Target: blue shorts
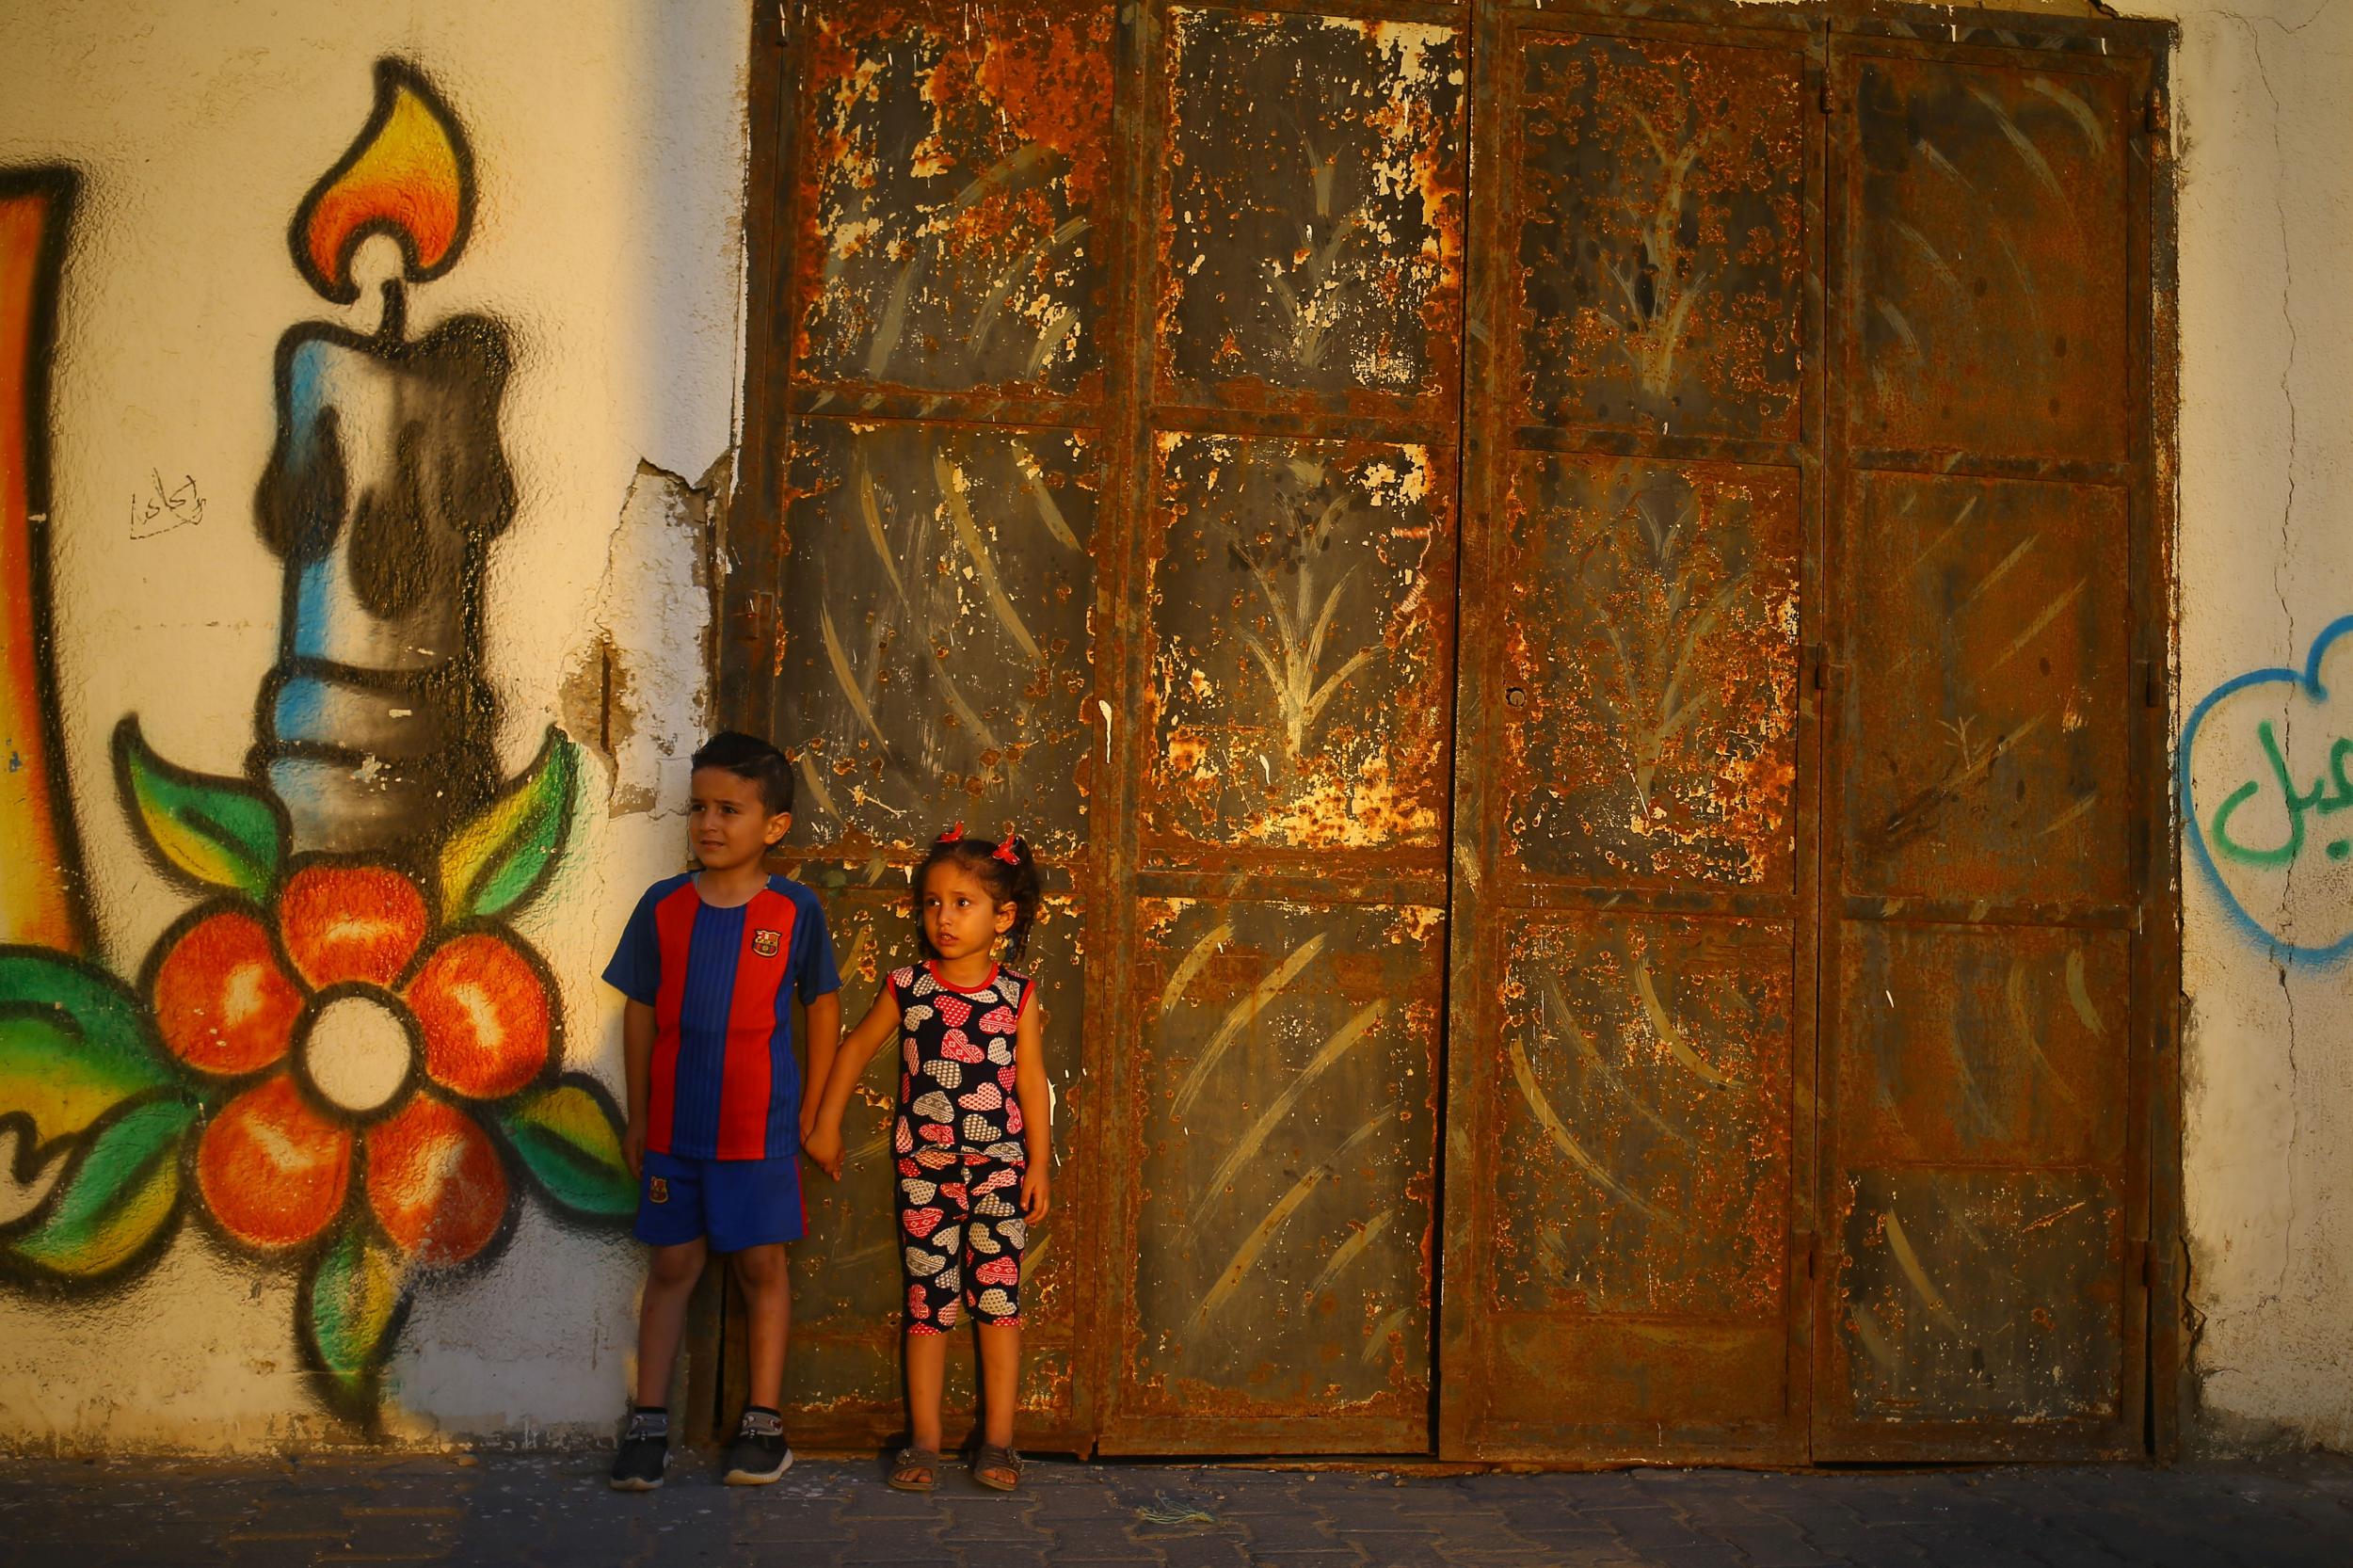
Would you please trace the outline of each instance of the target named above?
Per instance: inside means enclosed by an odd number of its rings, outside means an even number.
[[[712,1251],[728,1252],[799,1240],[805,1234],[806,1219],[796,1155],[759,1160],[706,1160],[676,1157],[648,1150],[645,1155],[634,1234],[639,1240],[661,1247],[706,1240]]]

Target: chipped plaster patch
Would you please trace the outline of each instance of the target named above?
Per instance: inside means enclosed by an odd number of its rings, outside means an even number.
[[[699,487],[641,459],[607,543],[607,564],[589,616],[589,634],[568,660],[560,702],[564,726],[605,762],[610,816],[645,813],[658,818],[683,808],[689,758],[706,729],[705,646],[710,625],[708,553],[720,486],[732,455],[715,463]]]

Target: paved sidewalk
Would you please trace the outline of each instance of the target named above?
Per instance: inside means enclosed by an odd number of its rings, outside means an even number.
[[[14,1568],[116,1564],[445,1562],[592,1567],[599,1564],[938,1564],[987,1568],[1059,1565],[1324,1568],[1800,1568],[1803,1565],[2154,1565],[2343,1568],[2353,1560],[2353,1459],[2313,1458],[2171,1468],[2040,1468],[1792,1476],[1699,1471],[1405,1478],[1387,1474],[1033,1463],[1026,1493],[1008,1498],[978,1490],[952,1465],[932,1497],[891,1494],[873,1464],[804,1463],[769,1489],[715,1484],[710,1456],[685,1452],[662,1493],[621,1496],[604,1488],[600,1456],[498,1455],[232,1464],[20,1460],[0,1469],[0,1562]]]

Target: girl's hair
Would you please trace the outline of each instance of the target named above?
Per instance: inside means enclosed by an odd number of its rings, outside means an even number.
[[[922,888],[930,871],[936,865],[952,864],[977,879],[999,907],[1011,904],[1016,909],[1014,922],[1004,935],[1003,961],[1017,964],[1025,952],[1028,936],[1042,905],[1042,885],[1036,864],[1025,839],[1011,834],[999,845],[979,838],[966,838],[960,823],[936,840],[915,870],[913,880],[918,904],[918,943],[925,957],[937,957],[922,929],[920,912]]]

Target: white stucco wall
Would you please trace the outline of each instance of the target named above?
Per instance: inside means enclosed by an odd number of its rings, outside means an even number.
[[[2353,5],[2341,0],[2178,1],[2127,4],[2124,12],[2180,20],[2173,111],[2179,167],[2182,372],[2180,516],[2181,696],[2187,710],[2227,680],[2264,667],[2303,666],[2315,634],[2353,604],[2353,308],[2343,259],[2353,252]],[[2185,1178],[2201,1440],[2219,1447],[2284,1441],[2353,1448],[2353,978],[2345,964],[2280,960],[2274,939],[2326,949],[2353,930],[2353,890],[2316,820],[2308,852],[2276,876],[2232,872],[2254,929],[2235,917],[2185,845]],[[2319,777],[2334,737],[2353,735],[2353,710],[2297,698],[2278,683],[2229,698],[2193,751],[2193,777],[2207,807],[2264,771],[2249,744],[2257,720],[2274,717],[2300,778]]]
[[[504,776],[520,772],[565,709],[561,687],[606,632],[631,663],[618,685],[659,703],[637,720],[619,779],[592,751],[566,868],[516,925],[546,959],[562,991],[567,1061],[618,1085],[618,1007],[596,975],[636,892],[681,864],[683,773],[660,749],[699,727],[705,620],[695,504],[656,469],[697,482],[732,451],[739,370],[747,0],[424,0],[369,6],[284,5],[276,0],[63,0],[0,8],[0,166],[73,165],[84,181],[60,304],[52,408],[57,680],[67,757],[108,968],[128,976],[190,899],[138,853],[107,767],[109,732],[134,712],[158,754],[207,774],[238,775],[253,733],[255,688],[277,656],[282,569],[254,531],[253,496],[275,437],[271,358],[282,331],[302,321],[375,326],[374,287],[348,310],[314,295],[290,263],[286,229],[296,205],[367,121],[379,56],[405,58],[436,82],[468,132],[481,192],[470,241],[450,275],[409,289],[411,333],[462,311],[503,320],[517,354],[500,428],[520,493],[512,529],[489,550],[484,640]],[[0,1445],[256,1447],[345,1432],[307,1392],[293,1337],[294,1272],[231,1259],[189,1224],[158,1266],[125,1288],[63,1297],[0,1288]],[[512,1244],[485,1271],[422,1288],[388,1378],[388,1431],[417,1439],[610,1423],[623,1397],[641,1257],[627,1239],[565,1228],[524,1193]],[[135,539],[152,472],[203,496],[202,522]],[[0,1133],[0,1222],[26,1207]],[[365,241],[355,271],[378,279],[397,265],[390,240]]]

